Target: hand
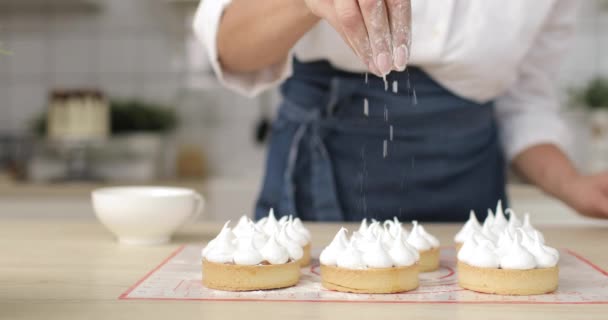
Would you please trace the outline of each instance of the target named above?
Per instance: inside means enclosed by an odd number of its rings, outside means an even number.
[[[304,0],[306,4],[313,14],[325,20],[332,25],[372,73],[382,77],[392,70],[404,71],[408,62],[411,37],[411,5],[410,0]]]
[[[564,183],[562,187],[562,199],[581,214],[588,217],[608,219],[608,172],[600,174],[587,176],[578,176],[571,180]]]

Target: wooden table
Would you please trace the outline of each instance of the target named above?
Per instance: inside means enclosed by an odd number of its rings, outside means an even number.
[[[463,304],[381,304],[238,302],[168,301],[133,301],[117,300],[118,296],[183,243],[202,243],[212,238],[221,226],[214,224],[189,225],[179,232],[171,245],[152,247],[131,247],[118,245],[104,228],[95,222],[41,221],[17,221],[0,219],[0,319],[205,319],[209,318],[230,319],[299,319],[310,318],[347,319],[355,318],[402,319],[436,318],[441,319],[486,319],[499,318],[518,319],[562,319],[585,315],[605,319],[608,315],[608,305],[485,305]],[[550,244],[570,248],[588,258],[604,269],[608,269],[608,229],[600,226],[540,228]],[[318,245],[328,243],[339,225],[323,224],[308,224]],[[448,244],[459,226],[453,225],[428,225],[427,229],[438,236],[443,244]]]

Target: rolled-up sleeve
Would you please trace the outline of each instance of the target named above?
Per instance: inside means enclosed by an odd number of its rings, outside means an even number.
[[[548,143],[556,145],[565,151],[569,148],[571,136],[566,125],[559,112],[559,99],[557,93],[557,86],[560,62],[566,51],[573,34],[578,6],[578,1],[562,0],[556,2],[555,6],[548,17],[544,26],[524,58],[519,68],[517,79],[505,94],[496,100],[496,107],[499,126],[503,145],[507,157],[510,161],[523,151],[535,145]]]
[[[254,72],[242,73],[232,72],[223,68],[220,62],[217,47],[217,36],[220,23],[224,11],[230,4],[232,0],[202,0],[197,10],[193,24],[194,32],[205,48],[215,75],[224,86],[246,96],[254,96],[265,90],[275,86],[291,75],[292,71],[292,58],[291,54],[285,59],[278,63]]]

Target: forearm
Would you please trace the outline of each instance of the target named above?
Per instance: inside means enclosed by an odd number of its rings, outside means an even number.
[[[262,69],[283,60],[298,40],[318,22],[318,18],[311,13],[303,0],[234,0],[227,8],[221,21],[217,37],[218,55],[222,66],[228,70],[236,72],[250,72]]]
[[[544,191],[556,197],[567,201],[567,194],[564,189],[569,181],[571,181],[579,175],[576,169],[566,155],[558,148],[554,145],[550,144],[543,144],[527,148],[513,160],[514,167],[525,177]]]

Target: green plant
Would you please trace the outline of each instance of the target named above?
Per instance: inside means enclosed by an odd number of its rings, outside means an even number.
[[[0,55],[12,55],[12,52],[11,52],[7,50],[2,48],[2,42],[0,42]]]
[[[177,117],[174,110],[159,104],[151,103],[135,99],[128,100],[112,100],[110,104],[111,114],[111,130],[112,134],[120,134],[134,132],[160,132],[162,133],[170,131],[177,125]]]
[[[177,117],[175,111],[171,108],[158,104],[135,99],[122,100],[118,99],[111,99],[110,104],[111,134],[116,135],[137,132],[148,132],[165,133],[174,129],[177,124]],[[32,125],[32,131],[41,137],[46,134],[46,112],[44,112],[33,120]]]
[[[597,109],[608,108],[608,79],[604,78],[596,78],[591,81],[583,88],[570,91],[570,99],[571,104],[578,106],[578,105],[587,107],[591,109]]]

